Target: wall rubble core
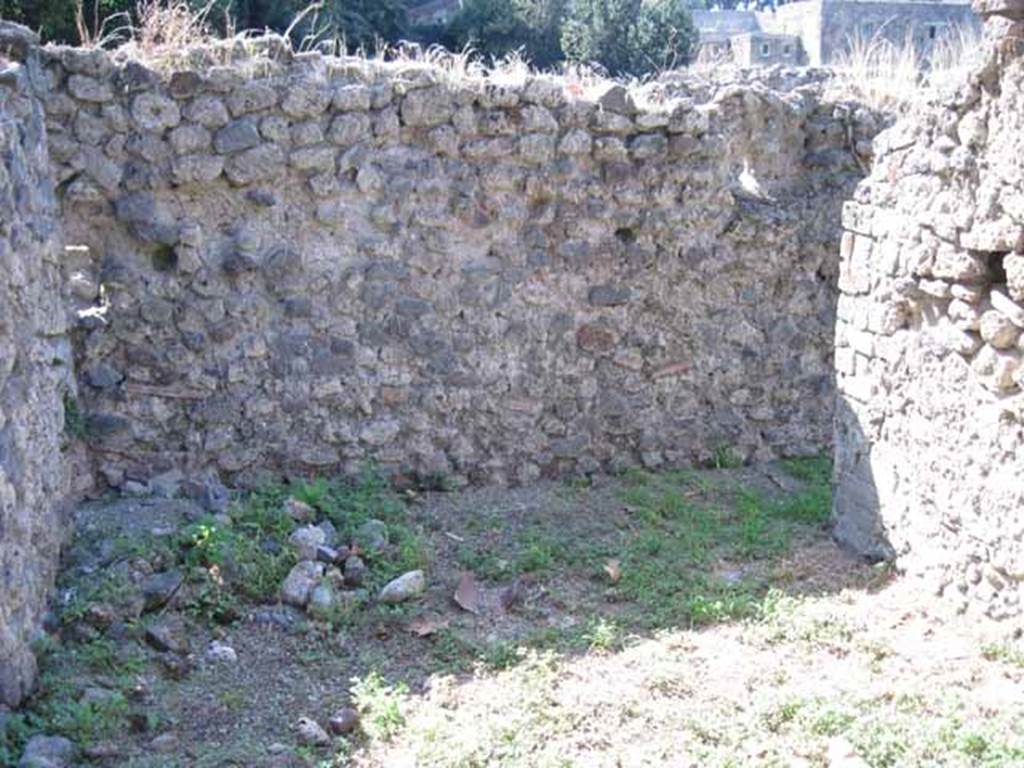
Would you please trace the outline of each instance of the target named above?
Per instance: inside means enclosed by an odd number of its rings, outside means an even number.
[[[72,390],[71,357],[60,285],[60,231],[47,154],[42,106],[32,95],[33,85],[43,74],[28,52],[34,38],[21,28],[0,23],[0,708],[16,705],[30,688],[37,667],[29,646],[38,631],[47,595],[53,585],[60,548],[68,531],[62,504],[68,493],[68,471],[64,447],[64,393]],[[6,58],[25,62],[5,63]]]
[[[837,538],[865,554],[897,560],[903,570],[926,577],[939,593],[992,618],[1021,622],[1024,563],[1024,159],[1024,59],[1022,55],[1024,4],[1018,0],[987,0],[975,7],[989,22],[992,45],[987,60],[964,87],[925,106],[878,137],[874,170],[845,207],[835,359],[839,400],[837,405],[835,518]]]
[[[258,482],[269,472],[353,471],[370,460],[392,472],[502,483],[631,466],[683,465],[711,458],[716,448],[729,445],[745,458],[814,453],[830,440],[831,353],[838,208],[862,172],[851,148],[868,146],[878,123],[868,111],[822,99],[820,77],[779,93],[756,83],[728,85],[699,97],[677,83],[645,98],[609,83],[586,95],[582,86],[544,77],[456,79],[433,67],[282,54],[274,61],[250,51],[232,64],[158,71],[93,50],[43,49],[49,79],[48,128],[68,243],[81,244],[65,266],[78,275],[78,367],[91,447],[102,480],[115,487],[175,468],[191,472],[212,469],[239,485]],[[743,193],[738,183],[745,161],[763,189],[763,197]]]

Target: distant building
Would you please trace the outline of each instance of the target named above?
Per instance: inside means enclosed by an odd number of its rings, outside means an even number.
[[[820,65],[832,63],[849,49],[852,40],[869,41],[882,38],[898,45],[910,40],[923,55],[939,41],[959,28],[980,29],[980,22],[971,9],[969,0],[907,0],[903,2],[891,2],[887,0],[800,0],[763,11],[743,10],[693,11],[693,20],[700,34],[698,58],[714,60],[727,57],[741,65],[795,64]]]
[[[461,10],[464,0],[431,0],[425,3],[409,8],[406,15],[413,26],[425,26],[444,25],[450,22],[455,15]]]

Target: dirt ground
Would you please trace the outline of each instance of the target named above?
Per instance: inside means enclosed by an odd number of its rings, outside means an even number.
[[[272,588],[229,602],[210,598],[199,581],[160,609],[96,630],[84,625],[104,606],[133,599],[132,586],[99,592],[95,582],[142,558],[154,572],[180,561],[197,570],[195,527],[202,514],[191,502],[156,499],[109,500],[84,506],[57,607],[64,612],[44,659],[41,691],[5,737],[8,761],[31,732],[64,733],[83,749],[82,765],[161,766],[839,766],[1024,766],[1024,645],[1000,627],[953,615],[912,581],[841,553],[827,535],[827,475],[820,464],[803,463],[538,484],[528,488],[419,493],[313,494],[319,508],[350,505],[356,518],[387,498],[393,562],[379,565],[381,582],[414,565],[424,569],[429,587],[419,599],[393,606],[375,603],[317,619],[274,602]],[[295,724],[307,717],[324,726],[342,706],[359,710],[360,728],[320,745],[305,742]],[[171,626],[182,646],[158,651],[146,633],[154,626]],[[207,650],[214,640],[233,649],[236,660],[216,659]],[[182,530],[192,537],[192,549],[159,544],[179,540]],[[265,499],[267,509],[289,495],[287,489]],[[218,523],[248,531],[235,515]]]

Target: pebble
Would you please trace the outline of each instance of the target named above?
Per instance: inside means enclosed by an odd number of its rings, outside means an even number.
[[[356,709],[349,707],[345,707],[338,710],[329,720],[329,728],[331,732],[337,735],[347,734],[356,730],[359,726],[360,716]]]
[[[234,664],[238,661],[237,653],[234,648],[227,644],[217,640],[212,640],[206,650],[205,657],[210,662],[217,663]]]
[[[307,745],[318,746],[326,745],[331,740],[326,731],[315,721],[307,717],[301,717],[295,726],[299,741],[303,744]]]
[[[179,739],[175,734],[169,733],[163,733],[153,738],[149,743],[149,749],[156,752],[163,753],[169,753],[178,751]]]
[[[403,602],[419,596],[426,590],[425,574],[420,570],[415,570],[402,575],[385,585],[378,596],[378,600],[383,603],[392,604]]]

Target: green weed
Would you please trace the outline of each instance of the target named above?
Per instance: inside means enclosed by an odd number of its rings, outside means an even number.
[[[354,704],[362,714],[362,726],[370,738],[390,742],[404,727],[406,722],[402,709],[409,688],[403,683],[389,684],[375,670],[362,678],[353,678],[350,691]]]

